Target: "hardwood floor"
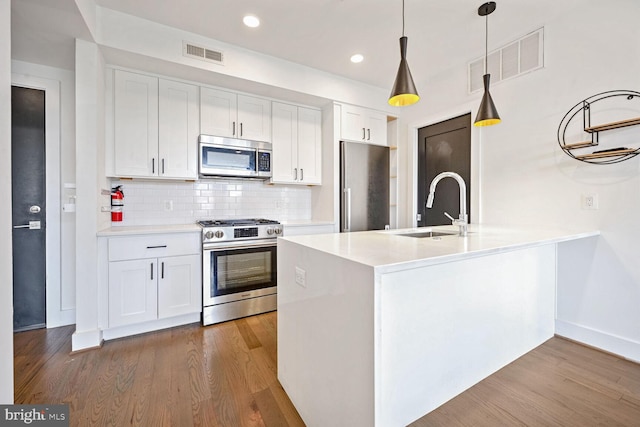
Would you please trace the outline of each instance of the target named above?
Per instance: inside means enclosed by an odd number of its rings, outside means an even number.
[[[99,349],[70,354],[73,326],[15,334],[15,403],[70,403],[71,426],[208,426],[212,427],[261,426],[274,427],[305,426],[278,382],[276,372],[276,312],[202,328],[196,324],[107,342]],[[412,424],[411,427],[444,426],[577,426],[640,426],[640,365],[616,357],[560,338],[554,338]]]
[[[15,367],[15,403],[69,403],[71,426],[211,426],[305,426],[277,379],[276,344],[276,313],[274,312],[202,328],[196,324],[105,342],[102,348],[71,354],[71,335],[75,328],[71,326],[47,330],[38,330],[19,333],[14,335]]]
[[[556,337],[543,344],[410,425],[411,427],[460,426],[488,427],[505,426],[560,426],[567,427],[612,426],[640,427],[640,365],[564,339]]]

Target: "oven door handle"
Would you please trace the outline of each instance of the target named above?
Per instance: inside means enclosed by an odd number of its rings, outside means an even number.
[[[276,247],[277,245],[276,239],[271,239],[274,241],[263,242],[265,241],[255,242],[243,242],[231,243],[222,245],[218,244],[207,244],[203,245],[203,251],[221,251],[231,249],[244,249],[264,247]]]

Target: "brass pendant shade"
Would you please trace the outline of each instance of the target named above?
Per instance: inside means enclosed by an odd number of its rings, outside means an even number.
[[[484,88],[484,92],[476,118],[474,124],[476,126],[491,126],[500,123],[501,121],[489,91],[490,79],[490,74],[486,74],[483,76]]]
[[[401,36],[400,41],[401,59],[392,91],[388,103],[393,106],[404,106],[411,105],[417,102],[420,98],[417,92],[406,58],[406,54],[408,38],[405,36]]]
[[[496,2],[487,2],[480,6],[478,10],[478,15],[484,16],[486,21],[485,40],[485,73],[483,77],[484,92],[475,121],[473,126],[490,126],[500,123],[501,121],[489,90],[490,84],[490,75],[487,71],[488,67],[487,63],[488,55],[488,15],[495,11],[496,7]]]

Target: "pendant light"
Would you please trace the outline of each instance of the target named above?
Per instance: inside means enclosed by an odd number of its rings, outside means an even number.
[[[402,1],[402,36],[400,39],[400,43],[401,59],[396,78],[388,103],[393,106],[407,106],[416,103],[420,98],[417,92],[406,58],[407,43],[408,39],[404,34],[405,21],[404,0]]]
[[[490,81],[490,75],[488,72],[488,64],[487,60],[488,56],[488,15],[495,11],[496,7],[496,2],[487,2],[479,7],[478,12],[479,16],[485,16],[486,21],[485,38],[485,62],[484,60],[485,73],[483,77],[484,88],[484,92],[476,118],[474,124],[476,126],[489,126],[497,124],[501,122],[490,93],[489,91]]]

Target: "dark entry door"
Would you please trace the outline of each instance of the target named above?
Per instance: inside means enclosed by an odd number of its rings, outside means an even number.
[[[45,183],[45,91],[12,86],[12,165],[13,267],[14,331],[18,331],[46,327],[46,307],[45,292],[46,288],[45,209]]]
[[[467,210],[471,209],[470,198],[472,184],[470,180],[471,148],[471,113],[418,129],[418,180],[417,197],[418,219],[417,223],[418,227],[451,224],[450,220],[443,213],[448,212],[453,218],[458,218],[459,210],[459,187],[457,182],[451,178],[444,179],[438,183],[432,208],[428,210],[425,206],[431,182],[437,174],[446,171],[456,172],[464,179],[467,189]],[[467,212],[471,221],[471,213]]]

